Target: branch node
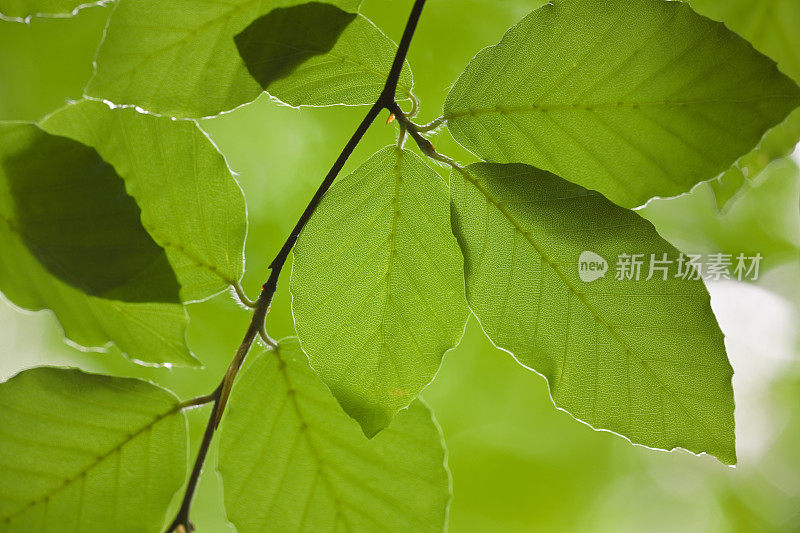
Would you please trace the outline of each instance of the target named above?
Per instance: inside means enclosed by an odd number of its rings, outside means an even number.
[[[237,301],[244,307],[251,309],[255,309],[256,305],[256,302],[248,298],[239,281],[237,281],[231,285],[233,289],[236,296]]]
[[[277,344],[268,334],[265,327],[266,317],[276,290],[281,271],[301,232],[315,211],[322,199],[369,128],[383,109],[387,109],[397,117],[403,131],[407,130],[407,119],[395,101],[395,95],[400,74],[413,36],[426,0],[415,0],[391,68],[381,94],[362,120],[305,209],[289,236],[269,266],[270,276],[263,286],[256,302],[248,300],[238,282],[232,285],[239,300],[254,311],[246,333],[220,384],[210,395],[188,401],[186,407],[214,402],[180,508],[167,532],[189,533],[195,530],[189,519],[191,504],[208,450],[223,413],[235,379],[255,339],[260,336],[266,344],[276,348]],[[412,95],[412,117],[419,107],[417,99]],[[414,136],[414,130],[408,130]]]

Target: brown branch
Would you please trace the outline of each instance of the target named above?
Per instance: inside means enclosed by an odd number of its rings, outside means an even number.
[[[214,403],[184,495],[180,509],[167,531],[172,532],[187,533],[195,529],[189,518],[192,502],[208,451],[228,400],[235,378],[256,338],[263,332],[268,312],[274,296],[282,269],[302,230],[308,222],[324,196],[375,119],[384,108],[396,114],[395,108],[400,109],[395,100],[398,81],[415,31],[426,0],[415,0],[384,87],[379,97],[371,107],[342,151],[305,209],[291,233],[269,266],[270,275],[255,303],[252,319],[243,339],[220,384],[210,395],[203,397],[204,403]]]

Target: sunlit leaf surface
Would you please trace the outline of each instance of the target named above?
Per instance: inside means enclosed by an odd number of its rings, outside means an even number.
[[[273,96],[293,106],[311,106],[372,104],[383,88],[396,51],[396,45],[370,21],[361,15],[349,13],[329,4],[310,3],[293,7],[277,9],[258,19],[235,38],[238,49],[250,72],[263,88]],[[397,99],[409,98],[413,83],[410,69],[406,63],[398,85]]]
[[[89,95],[109,100],[118,104],[135,104],[149,111],[172,116],[199,117],[215,115],[254,100],[262,90],[258,83],[249,73],[237,50],[234,37],[259,17],[277,8],[306,3],[300,0],[206,0],[199,2],[192,0],[129,0],[118,3],[111,17],[103,43],[98,52],[96,73],[86,90]],[[348,11],[356,11],[362,0],[339,0],[332,3]]]
[[[684,448],[696,453],[708,452],[728,464],[735,464],[732,376],[723,341],[703,281],[678,278],[674,265],[671,270],[650,270],[651,258],[678,262],[678,251],[660,237],[651,224],[632,211],[618,207],[600,195],[530,166],[478,163],[451,174],[454,227],[466,260],[467,300],[493,343],[513,354],[520,363],[542,374],[548,381],[555,404],[598,429],[609,429],[639,444],[662,449]],[[642,254],[644,265],[639,276],[630,268],[620,280],[619,256]]]
[[[42,367],[22,372],[0,386],[0,529],[8,533],[39,531],[56,533],[98,531],[160,531],[171,497],[182,485],[186,476],[188,445],[186,421],[177,398],[165,390],[143,381],[82,373],[78,370]]]
[[[499,44],[481,51],[471,62],[449,94],[443,110],[450,131],[461,144],[485,160],[502,163],[528,163],[600,192],[619,205],[635,208],[655,196],[673,196],[687,191],[697,182],[713,178],[754,147],[766,130],[782,121],[800,102],[800,88],[776,69],[774,62],[756,52],[748,43],[720,24],[698,15],[685,4],[655,0],[634,0],[623,2],[559,0],[538,9],[508,31]]]
[[[336,184],[325,197],[297,244],[292,275],[293,310],[299,338],[313,366],[349,414],[358,420],[369,437],[387,425],[396,411],[407,406],[435,376],[444,352],[458,344],[467,317],[461,256],[450,228],[447,192],[443,180],[414,153],[391,146],[379,151],[353,173]]]
[[[279,349],[259,354],[241,377],[231,396],[229,411],[223,420],[218,467],[223,480],[227,515],[240,533],[259,532],[410,531],[435,532],[443,530],[450,498],[449,482],[441,436],[428,408],[418,400],[396,417],[390,426],[374,439],[366,439],[357,424],[343,412],[328,390],[311,369],[296,340],[290,339],[280,343]]]

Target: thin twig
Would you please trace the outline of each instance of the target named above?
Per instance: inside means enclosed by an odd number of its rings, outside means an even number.
[[[410,99],[411,99],[412,107],[408,114],[409,118],[412,119],[418,114],[420,106],[419,99],[413,93],[409,93]]]
[[[264,325],[259,332],[261,338],[264,343],[274,349],[278,347],[278,343],[270,336],[268,334]]]
[[[419,127],[408,119],[400,107],[395,101],[388,108],[390,112],[394,114],[402,129],[404,129],[415,141],[422,152],[427,156],[436,159],[437,153],[432,143],[420,133]]]
[[[192,409],[212,402],[216,401],[218,395],[216,390],[210,394],[194,398],[181,402],[180,406],[180,410]]]
[[[469,178],[466,169],[453,159],[437,151],[433,145],[427,138],[422,135],[423,127],[412,122],[408,117],[403,114],[402,110],[396,103],[390,107],[390,111],[394,114],[400,126],[407,134],[413,138],[424,155],[434,160],[445,164]]]
[[[426,0],[415,0],[390,71],[381,94],[369,110],[342,151],[309,203],[282,247],[269,266],[270,275],[256,301],[252,302],[254,311],[250,324],[241,343],[220,384],[209,396],[201,397],[204,403],[214,403],[184,495],[180,509],[167,531],[193,531],[194,527],[189,518],[192,501],[212,439],[220,421],[237,374],[257,336],[261,335],[267,344],[273,345],[275,341],[267,335],[265,327],[266,317],[276,291],[281,271],[302,230],[308,222],[324,196],[371,125],[383,109],[393,110],[399,107],[395,101],[398,80]],[[234,286],[241,300],[245,292]]]
[[[435,119],[428,124],[420,125],[415,125],[418,132],[428,132],[436,129],[446,122],[446,117],[442,116]],[[413,115],[409,115],[409,119],[414,119]]]
[[[249,299],[245,293],[240,283],[236,281],[232,286],[234,290],[237,297],[238,302],[245,307],[253,309],[256,307],[256,302]]]
[[[216,427],[213,423],[216,417],[219,406],[219,401],[217,397],[214,403],[209,418],[193,469],[190,475],[182,503],[180,508],[174,520],[167,530],[169,532],[177,531],[181,533],[194,531],[195,528],[189,519],[189,515],[191,504],[199,479]],[[218,394],[221,389],[217,388],[214,394]]]

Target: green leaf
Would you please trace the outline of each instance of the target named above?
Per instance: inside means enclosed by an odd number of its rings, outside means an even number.
[[[688,5],[660,0],[632,0],[625,2],[558,0],[536,10],[509,31],[498,45],[485,49],[474,58],[448,95],[443,112],[454,138],[482,159],[503,163],[529,163],[602,193],[620,206],[638,206],[655,196],[673,196],[687,191],[698,182],[715,177],[756,145],[765,132],[783,120],[800,102],[800,89],[768,60],[722,24],[697,15]]]
[[[426,532],[442,531],[445,525],[450,495],[442,438],[428,408],[418,400],[396,417],[389,428],[372,440],[366,439],[355,422],[344,413],[311,368],[295,339],[280,342],[279,349],[260,354],[243,374],[233,390],[228,409],[222,423],[218,466],[223,482],[227,515],[239,532],[415,531]]]
[[[214,115],[252,101],[263,91],[257,81],[251,76],[237,51],[234,38],[254,20],[276,8],[305,3],[301,0],[212,0],[188,3],[184,0],[128,0],[117,4],[109,22],[104,40],[98,52],[95,75],[87,88],[87,95],[109,100],[117,104],[135,104],[149,111],[172,116],[199,117]],[[348,11],[356,11],[361,0],[338,0],[332,3]]]
[[[291,286],[296,330],[312,365],[348,413],[359,422],[369,437],[386,427],[397,410],[406,407],[433,378],[446,351],[456,346],[462,334],[468,313],[464,298],[463,261],[450,228],[447,192],[443,180],[414,153],[391,146],[385,148],[330,189],[295,246]]]
[[[786,120],[768,132],[755,149],[739,159],[736,164],[710,183],[714,191],[716,203],[719,210],[725,210],[729,201],[738,194],[745,184],[753,181],[772,161],[789,155],[794,151],[800,137],[800,109],[796,109]]]
[[[752,43],[756,49],[778,62],[778,69],[800,82],[800,34],[795,30],[800,24],[800,4],[792,0],[695,0],[691,4],[692,8],[700,14],[721,22]],[[728,201],[735,196],[748,181],[752,181],[771,161],[789,154],[800,140],[800,110],[796,110],[782,123],[769,132],[754,151],[744,156],[731,168],[711,183],[720,210],[725,209]]]
[[[800,26],[800,3],[791,0],[692,0],[691,7],[698,13],[723,23],[749,41],[758,50],[778,62],[778,68],[800,83],[800,34],[795,29]],[[720,209],[724,209],[728,201],[740,191],[742,185],[754,179],[772,160],[788,155],[800,140],[800,110],[796,110],[781,124],[769,132],[754,151],[742,157],[738,163],[711,183]]]
[[[66,107],[42,121],[41,127],[51,134],[67,137],[95,149],[124,181],[127,193],[135,199],[141,211],[141,223],[156,243],[163,248],[181,286],[180,295],[182,301],[200,300],[216,294],[241,278],[243,270],[243,248],[246,229],[246,215],[243,195],[221,154],[194,122],[173,120],[142,114],[133,109],[111,109],[101,102],[83,101]],[[103,347],[112,341],[130,358],[144,363],[197,364],[185,344],[185,330],[188,319],[181,305],[128,302],[93,297],[75,289],[50,275],[7,224],[2,224],[0,237],[9,247],[0,263],[0,285],[8,298],[21,307],[34,310],[49,308],[55,312],[68,338],[84,347]]]
[[[111,109],[101,102],[82,101],[61,109],[41,123],[42,128],[51,133],[68,137],[95,148],[123,179],[129,195],[133,196],[141,209],[141,221],[156,242],[164,248],[181,285],[182,301],[202,300],[220,292],[241,279],[244,267],[243,250],[246,231],[246,211],[242,192],[221,154],[194,122],[173,120],[140,113],[130,108]]]
[[[112,342],[128,357],[140,363],[194,366],[198,363],[185,344],[185,332],[188,320],[185,310],[179,303],[122,301],[93,296],[58,277],[45,267],[41,260],[43,249],[36,256],[21,234],[17,220],[17,209],[14,203],[15,195],[9,189],[8,177],[4,172],[0,184],[0,243],[0,288],[8,299],[16,305],[29,310],[51,309],[58,319],[66,337],[75,344],[92,349],[104,349]],[[26,148],[59,148],[73,142],[63,138],[47,142],[48,135],[31,125],[3,125],[2,152],[9,155],[29,142],[37,141]],[[56,170],[60,162],[51,157],[63,155],[63,151],[37,153],[28,163],[34,173],[44,169]],[[104,171],[107,165],[85,146],[76,143],[80,154],[88,158],[79,168],[94,167]],[[38,233],[56,236],[60,230],[58,225],[42,226]],[[70,195],[80,192],[96,198],[99,192],[90,190],[74,191]],[[38,174],[38,181],[52,181],[53,176]],[[68,204],[55,204],[66,213],[71,208]],[[82,259],[74,258],[71,267],[79,267]],[[63,187],[56,190],[45,190],[41,194],[60,193]],[[86,179],[82,172],[73,178],[80,180]],[[66,178],[70,176],[56,173],[55,177]],[[122,288],[113,292],[120,297]],[[9,160],[4,158],[3,169]],[[101,213],[99,205],[95,214]],[[129,218],[127,226],[133,225]]]
[[[787,158],[772,161],[756,177],[745,182],[740,193],[728,202],[723,213],[719,213],[716,208],[716,189],[712,189],[711,184],[699,186],[689,194],[670,199],[655,200],[639,211],[641,215],[651,221],[663,236],[687,253],[702,254],[725,253],[736,256],[741,253],[751,256],[759,252],[763,257],[760,267],[761,274],[777,266],[788,263],[800,264],[800,210],[797,205],[800,200],[800,170],[795,162]]]
[[[310,3],[292,7],[277,9],[258,19],[235,38],[238,49],[250,72],[264,90],[280,100],[293,106],[310,106],[371,104],[376,100],[382,90],[396,51],[396,45],[367,18],[346,12],[332,5],[319,3]],[[398,84],[398,98],[410,98],[413,81],[407,61]]]
[[[736,32],[753,44],[756,49],[775,60],[781,70],[800,83],[800,34],[797,30],[800,26],[800,3],[794,0],[691,0],[691,7],[700,14],[715,20],[723,22],[732,30]]]
[[[0,243],[2,250],[0,257],[0,289],[15,306],[34,311],[51,309],[59,321],[66,337],[74,344],[84,347],[104,351],[112,341],[129,358],[140,363],[157,365],[164,364],[184,366],[195,366],[199,364],[185,344],[185,333],[188,317],[182,305],[162,303],[132,303],[93,297],[53,277],[30,252],[16,233],[10,230],[8,224],[0,223]]]
[[[555,404],[595,428],[611,430],[638,444],[664,449],[683,448],[695,453],[708,452],[728,464],[735,464],[732,369],[726,357],[723,338],[711,308],[704,282],[675,278],[675,266],[665,281],[660,271],[647,281],[647,265],[640,280],[617,280],[613,272],[620,254],[654,254],[657,259],[676,260],[679,252],[660,237],[651,224],[634,212],[618,207],[600,195],[530,166],[478,163],[451,174],[454,229],[464,252],[468,302],[494,344],[512,353],[519,362],[546,377]],[[582,252],[594,252],[597,264],[607,260],[611,273],[587,283],[578,275]]]
[[[25,243],[29,250],[52,275],[90,295],[131,302],[180,302],[178,296],[179,286],[165,253],[152,239],[140,222],[140,211],[135,201],[126,194],[124,183],[109,164],[102,160],[95,150],[70,139],[47,134],[31,123],[0,123],[0,212],[0,220]]]
[[[7,532],[161,531],[171,497],[183,484],[186,476],[188,445],[186,421],[177,398],[166,390],[139,380],[87,374],[78,370],[42,367],[24,371],[0,386],[0,529]]]
[[[19,21],[26,21],[33,17],[42,16],[66,16],[76,14],[79,10],[90,6],[103,4],[106,0],[92,2],[88,2],[81,0],[0,0],[0,19]]]

